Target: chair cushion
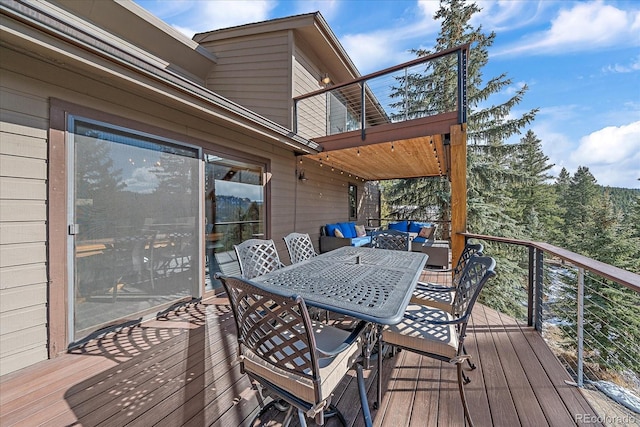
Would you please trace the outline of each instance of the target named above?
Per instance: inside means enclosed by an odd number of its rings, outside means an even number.
[[[355,237],[351,239],[351,246],[353,246],[358,247],[367,245],[371,243],[371,236],[363,236],[361,237]]]
[[[320,399],[316,401],[312,382],[310,378],[304,377],[277,367],[265,361],[252,352],[243,347],[242,360],[246,371],[263,378],[309,403],[317,403],[329,397],[359,356],[361,351],[361,340],[359,339],[344,351],[333,357],[319,359],[320,375]],[[326,325],[320,322],[313,322],[314,332],[317,348],[327,351],[332,351],[345,341],[351,332]]]
[[[426,323],[430,320],[446,321],[452,319],[451,313],[444,311],[417,304],[410,304],[405,313],[423,321],[415,320],[405,317],[399,324],[387,326],[383,331],[383,341],[387,343],[422,353],[426,353],[440,356],[444,358],[453,359],[457,354],[459,341],[455,325],[437,325]]]
[[[415,233],[419,233],[422,228],[428,227],[432,227],[432,224],[427,222],[423,222],[411,221],[408,226],[408,231],[411,232]]]
[[[408,221],[404,220],[405,221],[393,222],[388,224],[388,229],[399,230],[397,231],[407,232],[409,227]]]
[[[455,296],[455,291],[439,291],[420,288],[416,288],[412,295],[410,302],[412,304],[426,305],[430,307],[450,312]]]
[[[344,222],[342,223],[338,223],[338,225],[342,233],[345,238],[350,238],[357,237],[354,223]]]
[[[326,236],[336,237],[335,236],[335,230],[340,227],[338,227],[338,224],[326,224],[325,228]]]
[[[357,237],[362,237],[367,235],[366,230],[364,225],[356,225],[355,228]]]

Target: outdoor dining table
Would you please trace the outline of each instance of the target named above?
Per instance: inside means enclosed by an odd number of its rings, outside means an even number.
[[[384,325],[398,324],[402,319],[405,311],[428,258],[426,254],[421,253],[346,246],[334,250],[282,268],[253,279],[268,288],[272,287],[281,291],[283,287],[291,290],[291,294],[301,296],[309,306],[320,308],[369,322],[374,326],[374,340],[378,340],[378,378],[376,407],[381,400],[382,344],[380,338]],[[371,343],[368,339],[365,348],[365,364],[368,369],[368,361],[371,354]],[[364,381],[360,368],[358,374],[358,381]]]

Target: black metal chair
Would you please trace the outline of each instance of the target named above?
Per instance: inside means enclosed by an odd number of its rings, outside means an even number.
[[[273,240],[253,239],[249,239],[235,246],[234,247],[238,260],[242,277],[246,279],[252,279],[280,268],[284,266],[280,260],[275,244]]]
[[[411,245],[409,233],[391,229],[389,230],[380,230],[372,233],[371,246],[373,248],[394,250],[409,251]]]
[[[452,310],[456,292],[463,270],[470,259],[474,256],[482,256],[483,244],[467,244],[464,249],[453,271],[452,282],[452,286],[445,286],[440,284],[429,282],[418,282],[411,299],[411,303],[416,304],[422,304],[447,311]]]
[[[465,353],[464,346],[467,326],[474,305],[483,287],[489,279],[495,276],[495,262],[492,257],[474,256],[468,262],[461,275],[454,303],[455,308],[450,312],[419,304],[410,304],[405,313],[404,318],[399,324],[385,327],[382,338],[385,343],[426,356],[456,364],[459,390],[466,420],[473,427],[473,422],[467,405],[464,387],[468,380],[463,371],[462,366],[464,361],[471,357]],[[459,313],[457,316],[451,313]]]
[[[308,259],[317,255],[309,234],[307,234],[292,232],[283,238],[285,242],[290,258],[292,264]]]
[[[306,426],[306,417],[315,418],[316,424],[323,425],[325,420],[325,410],[331,410],[346,425],[344,418],[330,402],[335,388],[362,354],[362,335],[365,325],[363,321],[352,333],[310,319],[303,297],[278,294],[265,289],[259,284],[237,277],[228,277],[217,274],[216,278],[221,280],[229,298],[237,328],[238,350],[242,372],[248,375],[259,393],[261,406],[266,409],[262,395],[263,390],[269,392],[277,399],[282,399],[290,405],[283,425],[288,425],[293,417],[295,408],[301,426]],[[356,365],[361,402],[367,425],[371,424],[361,366]]]

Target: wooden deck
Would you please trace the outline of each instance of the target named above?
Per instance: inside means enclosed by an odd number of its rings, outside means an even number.
[[[259,411],[258,400],[235,362],[236,350],[233,318],[225,298],[215,298],[191,305],[139,326],[129,327],[88,343],[81,349],[0,378],[0,426],[55,426],[121,426],[128,425],[249,426]],[[584,414],[596,415],[579,390],[564,383],[569,377],[538,333],[506,316],[481,305],[476,305],[467,344],[479,368],[468,373],[472,381],[466,388],[474,421],[479,426],[542,426],[595,425],[581,422]],[[403,351],[384,362],[383,379],[385,387],[380,409],[371,413],[375,423],[380,426],[453,426],[464,425],[454,366]],[[350,426],[363,426],[354,372],[343,380],[334,399]],[[255,425],[279,425],[283,415],[274,410],[265,413]],[[365,371],[370,403],[374,401],[376,371]],[[339,425],[336,419],[328,419],[327,426]]]

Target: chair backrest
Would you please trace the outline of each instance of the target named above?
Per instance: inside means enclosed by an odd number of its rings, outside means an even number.
[[[372,234],[371,245],[372,248],[387,249],[394,250],[409,251],[410,247],[410,241],[409,234],[410,233],[392,229],[382,230],[377,231]]]
[[[250,279],[269,273],[282,267],[278,253],[273,240],[253,239],[249,239],[235,246],[234,247],[238,260],[241,272],[243,278]]]
[[[493,258],[485,256],[473,256],[468,261],[461,275],[459,284],[456,289],[453,312],[459,317],[466,319],[461,325],[461,336],[464,335],[464,331],[474,305],[482,289],[489,279],[496,275],[494,270],[496,264]]]
[[[237,277],[230,277],[219,275],[230,301],[237,327],[237,335],[240,353],[246,356],[248,351],[269,365],[312,380],[315,388],[319,385],[315,380],[319,378],[319,369],[316,344],[313,329],[306,305],[301,296],[287,296],[276,294],[262,288],[259,284]]]
[[[467,243],[464,248],[456,265],[453,272],[453,276],[452,280],[453,286],[457,286],[459,282],[460,277],[469,260],[472,257],[476,255],[481,256],[483,249],[483,245],[478,243],[479,244],[471,244]]]
[[[290,258],[292,264],[308,259],[317,255],[310,237],[309,234],[306,234],[293,232],[283,238],[285,242]]]

